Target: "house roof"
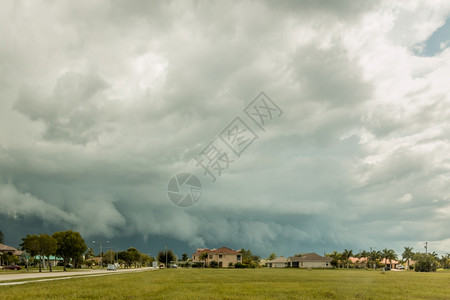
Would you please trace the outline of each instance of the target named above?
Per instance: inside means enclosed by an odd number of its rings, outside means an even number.
[[[226,247],[222,247],[217,249],[199,248],[197,250],[193,255],[199,255],[203,253],[214,254],[232,254],[236,255],[241,253],[240,252]]]
[[[17,251],[17,249],[13,247],[3,244],[0,243],[0,251],[5,252],[12,251],[10,252]]]
[[[298,257],[290,257],[287,259],[291,262],[297,262],[316,261],[331,262],[332,260],[332,258],[328,257],[323,257],[315,253],[308,253]]]
[[[349,257],[349,260],[353,263],[360,263],[367,262],[368,259],[365,257],[358,258],[356,257]]]
[[[267,260],[266,263],[283,263],[287,262],[288,259],[284,257],[279,257],[277,258],[276,258],[272,260]]]
[[[399,262],[396,260],[392,259],[391,261],[388,259],[382,258],[384,259],[380,260],[380,263],[385,264],[392,264],[390,263],[394,264],[398,264]]]
[[[11,252],[16,255],[20,255],[24,252],[13,247],[0,243],[0,252],[4,253]]]

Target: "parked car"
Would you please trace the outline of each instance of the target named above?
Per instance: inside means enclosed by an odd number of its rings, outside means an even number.
[[[115,265],[113,264],[108,264],[107,269],[107,271],[116,271],[117,269]]]
[[[177,268],[179,267],[175,264],[171,265],[171,268]]]
[[[18,265],[8,265],[10,266],[5,266],[4,269],[11,270],[21,270],[21,267]]]

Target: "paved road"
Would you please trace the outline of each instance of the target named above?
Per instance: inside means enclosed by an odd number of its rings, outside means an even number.
[[[139,272],[141,271],[156,270],[150,267],[144,268],[120,269],[116,271],[96,270],[77,271],[61,272],[55,272],[33,273],[22,273],[0,274],[0,281],[20,280],[21,281],[9,282],[0,282],[0,286],[3,285],[11,285],[22,284],[32,282],[37,282],[55,280],[67,279],[79,277],[103,276],[106,275],[121,274],[131,272]],[[28,279],[34,279],[32,280],[26,280]]]

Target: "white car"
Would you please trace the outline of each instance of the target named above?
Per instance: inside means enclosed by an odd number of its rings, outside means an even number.
[[[117,269],[115,265],[113,264],[108,264],[107,269],[107,271],[116,271]]]

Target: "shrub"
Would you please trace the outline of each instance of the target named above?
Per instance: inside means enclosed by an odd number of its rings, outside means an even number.
[[[433,271],[434,272],[436,271],[438,266],[438,262],[436,260],[432,255],[428,254],[428,255],[421,253],[422,254],[417,254],[416,258],[416,263],[414,267],[415,271],[418,272],[429,272]]]
[[[246,268],[245,265],[239,262],[238,261],[235,265],[234,264],[235,268]]]
[[[217,262],[213,260],[213,261],[210,262],[209,266],[212,268],[218,268],[218,264],[219,266],[218,262]]]

